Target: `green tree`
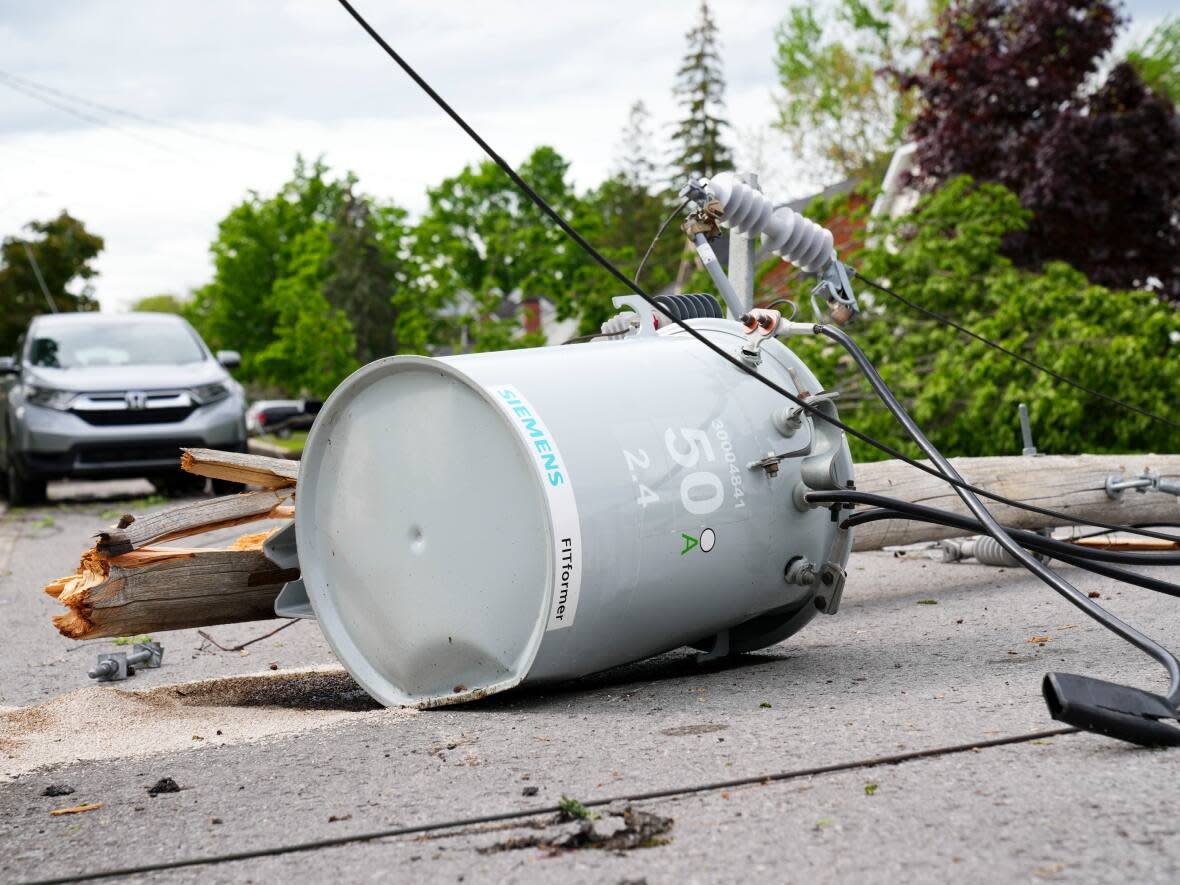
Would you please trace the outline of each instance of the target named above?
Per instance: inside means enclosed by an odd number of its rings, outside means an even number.
[[[1180,316],[1148,292],[1111,290],[1089,283],[1080,272],[1061,262],[1047,263],[1039,273],[1018,269],[1000,250],[1005,239],[1027,226],[1030,216],[1014,194],[997,184],[977,184],[961,176],[924,197],[914,212],[882,232],[896,249],[870,248],[851,258],[868,278],[880,280],[915,302],[951,317],[980,334],[1062,374],[1162,415],[1177,415],[1172,393],[1180,383]],[[860,344],[932,439],[948,455],[993,455],[1019,452],[1017,403],[1028,403],[1039,449],[1050,453],[1162,451],[1174,446],[1174,431],[1147,418],[1100,402],[882,296],[865,297],[867,310],[853,328]],[[830,388],[841,390],[840,413],[850,424],[911,454],[916,452],[839,349],[818,341],[796,339],[792,343]],[[854,455],[863,461],[888,457],[854,441]],[[819,221],[837,205],[816,206]]]
[[[270,198],[253,191],[219,223],[218,236],[210,247],[214,263],[214,280],[197,290],[186,313],[211,347],[239,350],[243,358],[241,377],[250,381],[260,373],[254,361],[273,341],[282,305],[273,292],[278,281],[289,275],[305,242],[300,235],[335,218],[353,182],[351,177],[333,180],[328,178],[328,168],[320,159],[310,165],[298,157],[292,179]]]
[[[97,310],[98,306],[88,281],[96,275],[92,262],[104,247],[103,239],[87,231],[83,223],[63,211],[55,220],[30,222],[25,228],[31,233],[30,237],[6,237],[0,245],[0,353],[14,353],[17,341],[33,317],[54,310],[65,312]],[[53,303],[51,307],[41,286],[42,281]],[[36,276],[39,269],[41,280]]]
[[[343,311],[331,305],[324,295],[325,284],[330,274],[332,247],[329,223],[321,222],[310,227],[296,237],[292,251],[294,257],[285,274],[276,280],[268,297],[269,307],[276,317],[273,335],[265,347],[253,356],[254,379],[293,392],[325,397],[358,366],[355,356],[356,342],[351,325]]]
[[[542,297],[552,300],[562,317],[574,316],[586,307],[582,300],[589,290],[602,285],[603,272],[592,265],[584,253],[526,199],[491,161],[466,169],[428,191],[429,208],[417,227],[415,248],[422,260],[421,278],[429,304],[436,305],[445,323],[448,346],[457,350],[489,350],[543,343],[536,335],[521,336],[522,321],[513,307],[512,296],[523,300]],[[540,146],[518,169],[523,178],[591,241],[599,241],[598,219],[578,197],[568,179],[568,163],[554,149]]]
[[[793,5],[776,31],[776,62],[779,78],[777,127],[785,133],[800,159],[824,177],[839,178],[868,174],[879,178],[892,152],[901,142],[914,110],[912,92],[899,89],[890,71],[913,67],[929,21],[929,11],[913,14],[901,0],[839,0],[833,8],[817,14],[814,4]]]
[[[186,301],[174,295],[168,294],[158,294],[144,297],[134,303],[131,310],[146,312],[157,312],[179,314],[184,314],[188,306]]]
[[[356,341],[356,359],[363,364],[398,351],[395,330],[397,317],[393,299],[396,267],[378,241],[378,230],[367,202],[354,196],[350,191],[340,206],[329,235],[331,250],[323,293],[328,302],[341,311],[349,319]]]
[[[1142,43],[1127,53],[1127,60],[1136,70],[1145,85],[1157,94],[1166,97],[1175,105],[1180,106],[1180,17],[1171,17],[1160,23]]]
[[[634,189],[648,192],[659,189],[659,165],[657,161],[657,150],[653,139],[651,115],[645,103],[640,99],[632,104],[616,150],[616,156],[611,177]]]
[[[631,277],[637,272],[638,264],[662,223],[679,201],[675,194],[661,187],[649,125],[650,116],[642,102],[636,102],[632,107],[622,134],[615,163],[610,177],[584,196],[584,209],[593,217],[578,219],[597,233],[593,243]],[[683,239],[674,228],[657,242],[643,270],[641,282],[650,291],[659,291],[674,280],[683,245]],[[605,319],[617,312],[609,300],[612,296],[626,293],[621,285],[604,278],[601,284],[579,293],[580,332],[594,332]]]
[[[676,191],[690,178],[706,177],[733,168],[731,151],[723,139],[723,132],[730,126],[725,117],[725,84],[718,47],[718,30],[706,0],[702,0],[699,9],[699,21],[686,33],[687,51],[676,76],[674,92],[683,115],[673,131],[674,154],[671,161],[676,177],[674,182]]]

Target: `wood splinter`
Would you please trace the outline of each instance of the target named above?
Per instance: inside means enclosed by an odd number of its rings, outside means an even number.
[[[185,449],[181,465],[190,473],[263,487],[240,494],[186,502],[143,516],[124,514],[115,526],[99,531],[95,546],[84,553],[76,573],[49,583],[44,590],[68,608],[52,620],[62,635],[81,640],[274,618],[274,602],[283,585],[299,577],[298,569],[282,569],[269,562],[261,550],[270,530],[241,536],[227,550],[164,545],[187,537],[263,519],[292,519],[299,463],[286,460],[203,449]]]

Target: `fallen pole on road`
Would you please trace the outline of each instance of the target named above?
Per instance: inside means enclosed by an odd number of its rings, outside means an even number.
[[[143,517],[127,514],[115,525],[99,532],[95,546],[84,553],[76,573],[49,583],[44,590],[68,608],[54,617],[54,624],[64,636],[84,640],[274,618],[274,601],[284,584],[299,577],[299,570],[278,568],[265,557],[261,548],[271,532],[247,534],[237,539],[228,549],[160,546],[165,543],[263,519],[292,518],[298,463],[278,459],[199,449],[184,450],[182,466],[194,474],[263,486],[261,490],[180,504]]]
[[[1116,476],[1132,480],[1148,469],[1168,480],[1180,479],[1180,455],[1138,455],[1047,455],[950,459],[953,465],[975,486],[1009,498],[1069,514],[1071,519],[1056,519],[992,501],[985,502],[998,521],[1007,526],[1029,530],[1066,525],[1085,525],[1094,520],[1131,525],[1161,525],[1180,522],[1180,498],[1163,492],[1125,492],[1113,498],[1106,492],[1108,478]],[[969,512],[950,484],[899,461],[891,460],[856,465],[856,489],[969,516]],[[872,550],[964,535],[963,531],[925,523],[897,520],[885,520],[856,527],[852,550]]]
[[[261,553],[268,532],[245,536],[227,550],[158,546],[179,539],[258,520],[293,517],[299,463],[288,460],[191,448],[183,453],[182,466],[191,473],[263,487],[242,494],[184,503],[143,517],[124,516],[119,525],[102,530],[94,547],[86,551],[76,573],[51,583],[44,589],[69,609],[53,619],[61,634],[80,640],[275,618],[273,604],[284,583],[300,577],[297,569],[279,569]],[[998,503],[989,505],[1001,523],[1027,529],[1102,521],[1132,525],[1180,522],[1180,504],[1174,495],[1159,492],[1107,494],[1108,478],[1134,479],[1147,469],[1166,479],[1180,479],[1180,455],[1081,455],[1073,456],[1022,456],[954,459],[953,463],[972,484],[1005,496],[1069,514],[1071,519],[1056,519]],[[966,514],[965,507],[949,485],[900,461],[882,461],[857,466],[857,489]],[[884,519],[855,529],[853,550],[868,550],[952,537],[964,532],[924,523]]]

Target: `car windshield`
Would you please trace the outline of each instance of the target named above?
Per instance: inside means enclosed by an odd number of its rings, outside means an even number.
[[[194,336],[183,324],[172,322],[135,321],[124,324],[105,322],[88,323],[80,322],[43,324],[36,328],[28,350],[28,361],[35,366],[66,369],[137,365],[172,365],[204,361],[205,355]]]

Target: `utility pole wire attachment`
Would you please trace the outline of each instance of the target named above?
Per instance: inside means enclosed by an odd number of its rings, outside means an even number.
[[[58,308],[47,286],[35,257],[27,241],[22,241],[22,245],[33,270],[37,281],[51,312],[55,314],[59,312]]]

